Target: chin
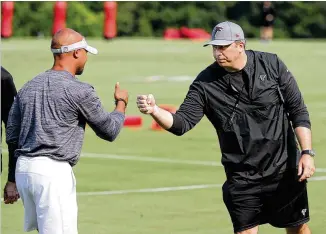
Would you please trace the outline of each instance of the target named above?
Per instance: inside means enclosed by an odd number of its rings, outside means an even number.
[[[226,62],[220,62],[216,61],[219,66],[223,67],[227,67],[229,64]]]
[[[84,70],[79,70],[81,71],[77,71],[76,74],[77,75],[82,75]]]

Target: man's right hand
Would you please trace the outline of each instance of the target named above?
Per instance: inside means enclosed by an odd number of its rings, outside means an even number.
[[[144,114],[150,114],[153,118],[162,128],[167,129],[171,128],[171,127],[173,123],[173,118],[172,114],[168,111],[158,107],[155,100],[154,96],[151,94],[147,95],[138,95],[137,98],[137,106],[140,112]]]
[[[128,91],[126,90],[122,90],[121,91],[120,86],[118,81],[115,86],[115,90],[114,97],[117,102],[120,98],[121,101],[121,99],[125,101],[125,104],[128,104]]]
[[[144,114],[152,114],[156,112],[158,108],[156,105],[155,99],[153,95],[151,94],[147,95],[138,95],[137,98],[137,106],[140,112]]]

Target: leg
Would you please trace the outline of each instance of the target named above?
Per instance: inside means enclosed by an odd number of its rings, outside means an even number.
[[[284,174],[279,182],[274,182],[269,185],[269,190],[266,194],[266,211],[268,222],[273,226],[280,228],[286,228],[288,233],[299,234],[310,234],[309,228],[306,224],[310,219],[309,212],[308,199],[306,181],[300,182],[296,180],[291,172],[286,172]]]
[[[273,26],[274,25],[270,26],[270,40],[273,40],[273,33],[274,29]]]
[[[270,41],[270,27],[266,27],[266,40],[269,41]]]
[[[75,179],[71,168],[69,164],[60,166],[60,174],[56,174],[55,177],[44,177],[39,181],[35,187],[35,193],[34,195],[37,209],[38,227],[40,234],[77,234],[77,211],[76,188]]]
[[[27,232],[37,229],[37,220],[36,207],[35,203],[33,199],[32,188],[32,186],[30,182],[32,180],[33,174],[30,174],[27,169],[26,164],[29,161],[24,157],[19,157],[16,166],[16,173],[15,175],[16,179],[16,183],[17,189],[23,203],[24,209],[24,231]]]
[[[258,226],[252,228],[239,232],[235,233],[237,234],[258,234]]]
[[[267,27],[266,26],[267,31],[266,35],[267,33],[267,38],[265,38],[269,41],[271,41],[273,38],[273,27],[271,26]]]
[[[255,184],[248,184],[247,180],[240,178],[235,179],[237,180],[226,182],[223,186],[223,199],[226,206],[230,215],[233,225],[234,233],[239,234],[258,234],[258,224],[264,224],[264,220],[261,219],[261,210],[262,206],[260,196],[260,190],[259,185]]]
[[[266,41],[267,38],[266,33],[266,28],[267,27],[263,26],[261,28],[261,39],[262,41]]]
[[[311,232],[307,224],[302,224],[296,227],[286,228],[286,233],[289,234],[311,234]]]
[[[264,30],[262,26],[260,29],[260,39],[263,40],[264,40],[264,36],[263,31]]]
[[[38,228],[40,234],[54,234],[58,233],[59,234],[63,234],[62,229],[62,218],[60,210],[60,201],[57,193],[56,188],[51,182],[51,178],[40,175],[34,182],[34,194],[33,194],[36,205],[37,218]]]

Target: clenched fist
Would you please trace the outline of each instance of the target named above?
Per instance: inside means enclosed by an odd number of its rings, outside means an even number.
[[[158,107],[156,105],[154,96],[151,94],[147,95],[138,95],[137,98],[137,106],[140,112],[144,114],[152,114],[156,112],[157,112]]]

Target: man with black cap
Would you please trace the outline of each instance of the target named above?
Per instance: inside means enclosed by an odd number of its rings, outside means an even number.
[[[137,105],[141,113],[149,114],[166,130],[176,135],[180,136],[193,128],[205,114],[215,128],[217,133],[222,154],[222,163],[225,169],[227,179],[223,186],[223,200],[228,210],[233,224],[234,232],[238,234],[257,234],[259,225],[267,223],[280,228],[286,228],[287,233],[296,234],[311,234],[307,224],[309,220],[309,212],[306,182],[314,173],[315,169],[311,139],[311,126],[308,112],[295,79],[281,59],[275,54],[249,50],[245,50],[246,43],[243,31],[239,25],[228,21],[217,24],[212,31],[212,40],[204,46],[212,45],[213,54],[215,61],[200,73],[190,86],[187,96],[177,112],[173,114],[158,107],[153,95],[138,95],[137,100]],[[296,143],[296,137],[300,145],[301,153]]]
[[[31,231],[36,229],[42,234],[77,234],[77,215],[76,182],[72,168],[79,160],[83,141],[86,122],[100,138],[109,141],[114,141],[118,135],[123,125],[128,98],[128,91],[120,89],[119,83],[116,84],[114,94],[116,105],[114,111],[110,112],[105,111],[93,87],[86,83],[79,81],[74,75],[82,75],[87,59],[87,53],[98,54],[97,49],[88,45],[84,37],[74,30],[66,28],[57,32],[52,38],[51,49],[54,59],[54,63],[52,68],[40,74],[24,85],[17,95],[10,112],[6,131],[7,143],[15,146],[15,159],[18,163],[13,163],[8,171],[14,172],[16,167],[15,179],[19,194],[23,202],[25,211],[25,231]]]

